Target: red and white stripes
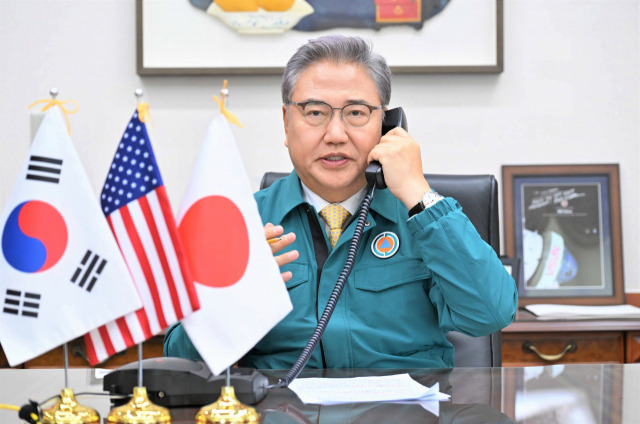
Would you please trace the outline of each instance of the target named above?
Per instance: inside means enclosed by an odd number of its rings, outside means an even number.
[[[199,303],[193,282],[187,264],[186,256],[178,235],[176,226],[164,186],[160,186],[146,195],[120,208],[106,217],[117,241],[144,306],[140,309],[90,332],[84,337],[91,365],[101,362],[110,356],[135,344],[141,343],[199,308]]]

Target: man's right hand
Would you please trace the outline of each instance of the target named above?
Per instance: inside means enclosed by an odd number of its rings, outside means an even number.
[[[281,267],[296,260],[299,256],[299,252],[296,250],[292,250],[279,255],[275,254],[295,242],[296,236],[293,232],[283,235],[284,230],[282,226],[275,226],[271,223],[267,223],[264,228],[266,238],[268,242],[278,266]],[[287,282],[292,277],[292,273],[289,271],[281,273],[284,282]]]

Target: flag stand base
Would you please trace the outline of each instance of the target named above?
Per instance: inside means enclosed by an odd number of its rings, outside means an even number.
[[[148,398],[146,387],[134,387],[132,397],[129,403],[112,409],[109,414],[107,419],[107,423],[112,424],[150,424],[171,423],[171,417],[169,409],[153,404]]]
[[[100,422],[100,417],[97,411],[91,408],[80,405],[75,399],[73,391],[70,387],[62,389],[60,397],[53,407],[43,410],[42,424],[87,424]]]
[[[221,395],[217,401],[200,409],[196,416],[195,424],[234,424],[257,423],[260,421],[260,415],[255,409],[241,403],[236,398],[233,386],[223,386],[221,390]]]

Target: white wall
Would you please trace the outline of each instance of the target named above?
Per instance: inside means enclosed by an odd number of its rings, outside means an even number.
[[[621,175],[623,238],[626,291],[640,292],[640,248],[638,240],[640,213],[640,148],[639,4],[637,0],[505,0],[505,71],[498,75],[395,75],[392,106],[403,105],[408,115],[412,135],[422,143],[425,173],[492,173],[500,178],[502,164],[619,163]],[[0,206],[4,205],[26,155],[30,138],[30,118],[26,107],[34,100],[47,97],[50,87],[58,87],[61,99],[76,99],[81,110],[71,117],[73,139],[97,194],[100,189],[116,145],[135,106],[134,88],[142,87],[150,104],[154,125],[149,129],[174,209],[178,205],[207,124],[217,113],[211,95],[219,95],[223,77],[139,77],[135,70],[135,9],[133,0],[0,0]],[[291,167],[283,143],[278,76],[229,76],[231,108],[246,128],[233,129],[255,189],[265,170],[289,171]]]

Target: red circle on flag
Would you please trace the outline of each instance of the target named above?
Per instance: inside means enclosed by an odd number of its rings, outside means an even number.
[[[249,257],[249,237],[247,227],[241,211],[229,198],[221,196],[208,196],[197,201],[188,209],[181,222],[178,229],[184,245],[195,280],[199,283],[207,286],[220,288],[234,285],[241,279],[247,268]]]

